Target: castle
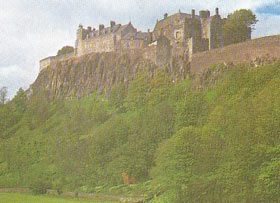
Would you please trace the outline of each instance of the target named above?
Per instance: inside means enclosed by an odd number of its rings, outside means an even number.
[[[191,61],[193,54],[217,48],[223,47],[222,28],[222,19],[219,14],[219,10],[217,7],[216,10],[215,15],[211,16],[209,10],[201,10],[197,16],[194,9],[191,14],[183,13],[180,11],[170,16],[166,13],[162,19],[157,21],[153,31],[144,32],[138,31],[130,22],[125,25],[117,24],[113,21],[110,22],[110,26],[106,27],[101,24],[98,30],[89,26],[86,30],[81,24],[77,31],[77,35],[74,53],[64,55],[48,57],[40,61],[40,71],[54,63],[74,57],[78,57],[92,53],[115,52],[138,50],[143,51],[143,57],[152,60],[157,64],[166,62],[172,56],[182,56],[189,61]],[[251,31],[247,35],[247,40],[251,39]]]

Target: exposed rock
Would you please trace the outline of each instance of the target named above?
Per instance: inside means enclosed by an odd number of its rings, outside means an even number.
[[[27,93],[29,98],[33,95],[39,95],[43,93],[47,96],[48,99],[63,98],[67,98],[87,96],[94,91],[107,94],[114,85],[120,83],[128,83],[135,78],[136,74],[142,72],[146,72],[151,78],[156,70],[163,70],[168,72],[171,76],[174,82],[185,78],[189,70],[188,64],[183,60],[172,58],[168,63],[160,65],[156,65],[151,61],[143,59],[142,52],[125,53],[109,52],[111,53],[94,54],[86,55],[82,57],[70,59],[65,61],[59,62],[41,71],[36,80],[31,86]]]

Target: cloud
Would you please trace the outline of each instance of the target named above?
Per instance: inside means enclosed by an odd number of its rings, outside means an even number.
[[[276,34],[280,32],[278,12],[279,4],[274,0],[201,0],[194,1],[188,0],[80,0],[16,0],[10,1],[4,0],[0,0],[0,86],[8,86],[10,91],[10,96],[14,95],[17,89],[21,87],[27,88],[36,79],[39,69],[39,60],[50,55],[55,55],[58,49],[65,45],[74,45],[77,25],[81,23],[85,26],[89,25],[97,28],[99,24],[109,25],[110,20],[114,20],[118,23],[128,23],[130,20],[139,30],[146,31],[148,28],[153,29],[157,19],[161,19],[166,12],[170,14],[178,12],[179,8],[182,12],[190,12],[192,8],[198,10],[208,9],[213,13],[216,7],[220,7],[220,12],[222,16],[226,17],[228,13],[241,8],[249,8],[256,12],[259,20],[253,36],[258,37],[263,35]],[[276,5],[276,10],[273,6]]]

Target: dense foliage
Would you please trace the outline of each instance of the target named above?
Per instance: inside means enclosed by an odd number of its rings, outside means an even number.
[[[59,51],[58,49],[57,56],[60,55],[66,54],[74,52],[74,47],[70,46],[66,46],[62,47]]]
[[[119,187],[122,183],[122,171],[137,179],[138,184],[148,182],[147,187],[155,194],[159,194],[152,202],[278,202],[280,198],[280,136],[280,62],[254,68],[247,65],[235,66],[221,74],[218,81],[212,82],[211,88],[193,89],[193,78],[174,84],[167,73],[158,72],[151,78],[142,73],[127,86],[123,84],[114,87],[108,97],[94,93],[87,97],[81,99],[46,101],[43,92],[26,101],[24,93],[21,89],[14,100],[0,107],[0,187],[33,187],[37,185],[62,190],[79,190],[98,193],[103,187]]]
[[[228,15],[228,17],[224,19],[223,20],[222,26],[223,38],[224,45],[227,45],[234,44],[246,41],[248,38],[248,36],[251,36],[251,33],[254,28],[254,27],[257,22],[256,15],[249,9],[240,9]]]

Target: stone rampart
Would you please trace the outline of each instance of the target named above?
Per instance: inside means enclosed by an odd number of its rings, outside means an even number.
[[[45,58],[41,60],[40,61],[40,72],[49,66],[51,66],[51,65],[61,61],[67,60],[75,56],[74,52],[72,53],[64,54],[56,56],[52,56]]]
[[[222,48],[214,49],[204,52],[193,54],[191,62],[191,73],[202,72],[206,68],[214,64],[224,62],[230,63],[231,62],[235,64],[252,61],[258,57],[262,57],[267,55],[278,58],[280,57],[280,35],[274,35],[276,36],[271,36],[259,38],[241,43],[228,46]]]

